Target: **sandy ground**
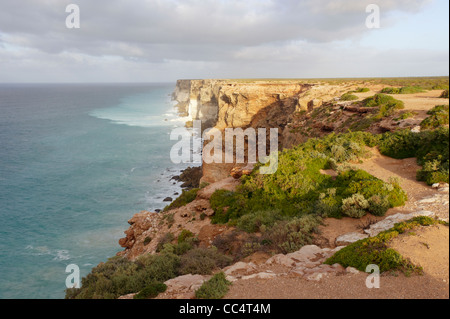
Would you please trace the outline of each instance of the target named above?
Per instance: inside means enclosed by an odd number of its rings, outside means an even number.
[[[408,277],[400,273],[388,273],[380,275],[380,289],[369,289],[366,284],[369,274],[362,273],[356,274],[330,274],[319,282],[309,281],[294,275],[279,276],[274,279],[263,279],[240,280],[233,283],[225,299],[294,299],[298,300],[305,299],[449,299],[449,230],[447,226],[440,225],[429,227],[422,227],[400,236],[390,243],[390,247],[399,251],[402,255],[423,268],[424,274],[420,275],[414,274]],[[288,273],[287,268],[283,269],[270,269],[276,273]]]
[[[367,275],[362,273],[357,275],[331,276],[319,282],[312,282],[296,277],[278,277],[274,280],[257,280],[237,281],[231,286],[230,290],[225,299],[448,299],[449,295],[448,284],[438,280],[427,274],[423,276],[415,276],[407,278],[403,275],[393,276],[382,276],[380,279],[380,289],[369,289],[366,285]]]
[[[405,258],[410,259],[413,264],[423,267],[425,273],[436,279],[445,283],[449,283],[449,227],[440,225],[439,226],[427,227],[412,230],[412,231],[402,235],[392,241],[389,246],[397,251]]]

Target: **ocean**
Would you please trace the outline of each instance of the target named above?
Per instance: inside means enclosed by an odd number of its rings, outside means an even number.
[[[59,299],[65,296],[66,267],[70,264],[78,265],[82,276],[86,276],[95,266],[113,256],[122,249],[117,243],[129,226],[127,222],[133,215],[143,210],[153,211],[166,207],[163,199],[180,191],[180,186],[170,179],[189,165],[175,165],[170,160],[170,149],[177,141],[170,141],[170,133],[172,129],[183,125],[170,98],[175,84],[0,84],[0,299]]]

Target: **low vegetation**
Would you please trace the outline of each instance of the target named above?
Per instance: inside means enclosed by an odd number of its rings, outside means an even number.
[[[421,93],[425,92],[425,89],[419,86],[405,86],[407,87],[395,88],[397,87],[392,87],[384,88],[381,92],[381,93],[390,94],[410,94]]]
[[[356,96],[350,93],[345,93],[347,94],[342,95],[340,99],[342,101],[355,101],[360,99]]]
[[[440,105],[435,107],[426,114],[430,115],[421,123],[421,128],[427,130],[432,129],[436,129],[444,125],[449,125],[449,105]]]
[[[200,190],[199,188],[195,188],[187,191],[183,190],[182,194],[174,201],[169,205],[165,207],[164,211],[166,212],[174,209],[182,207],[190,203],[196,199],[198,191]]]
[[[359,241],[344,248],[328,259],[325,263],[331,265],[338,263],[344,267],[353,267],[361,271],[365,272],[368,265],[375,264],[379,266],[381,272],[394,271],[400,271],[408,275],[414,272],[418,273],[422,273],[422,269],[401,256],[398,252],[388,246],[389,242],[400,235],[420,226],[429,226],[442,223],[428,217],[418,217],[411,220],[397,224],[391,229],[373,237]]]
[[[411,158],[417,158],[418,162],[423,168],[417,172],[417,180],[426,182],[430,185],[437,183],[444,182],[448,183],[449,179],[449,129],[445,127],[441,127],[435,130],[425,131],[418,133],[414,133],[409,130],[404,130],[393,133],[386,133],[381,136],[379,144],[380,151],[385,155],[398,159]]]
[[[175,244],[171,243],[166,243],[160,253],[153,255],[148,254],[142,256],[134,262],[122,257],[115,257],[95,267],[92,272],[82,279],[82,289],[66,289],[66,299],[114,299],[127,294],[139,292],[136,296],[137,299],[148,299],[157,297],[159,293],[164,292],[166,288],[163,283],[168,280],[184,274],[195,274],[210,275],[216,270],[229,265],[232,259],[218,252],[216,248],[205,249],[196,247],[196,239],[189,236]]]
[[[404,109],[405,107],[403,102],[394,98],[391,96],[383,94],[376,94],[375,96],[367,98],[363,102],[363,106],[371,108],[378,108],[378,114],[373,118],[380,119],[384,117],[391,116],[398,110]]]
[[[215,275],[209,280],[202,285],[195,293],[196,299],[221,299],[225,296],[228,291],[231,284],[226,278],[225,274],[222,272]]]

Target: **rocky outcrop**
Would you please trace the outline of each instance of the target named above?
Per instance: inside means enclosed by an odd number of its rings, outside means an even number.
[[[229,178],[208,186],[199,191],[196,199],[185,206],[172,210],[159,213],[155,213],[143,211],[133,216],[129,221],[130,228],[124,232],[126,236],[119,241],[120,246],[126,249],[116,255],[133,260],[144,254],[151,254],[156,253],[159,243],[169,243],[175,241],[183,230],[187,230],[191,232],[198,238],[200,247],[210,247],[215,237],[227,231],[229,227],[221,225],[212,225],[208,217],[212,216],[214,212],[211,208],[209,199],[214,192],[219,189],[234,191],[240,182],[231,177]]]
[[[300,141],[294,140],[287,127],[296,113],[303,111],[310,111],[339,96],[349,90],[348,86],[318,83],[314,84],[291,80],[268,81],[232,80],[178,80],[172,99],[178,102],[178,107],[180,114],[187,116],[189,120],[201,120],[203,129],[214,127],[222,131],[228,128],[278,128],[279,149],[289,147]],[[203,168],[203,181],[213,183],[228,177],[232,169],[238,166],[242,167],[247,164],[222,164],[214,163],[210,164],[204,163]]]

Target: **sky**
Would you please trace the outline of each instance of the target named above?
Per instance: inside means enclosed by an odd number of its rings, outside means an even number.
[[[155,82],[172,82],[178,79],[226,78],[337,78],[363,77],[449,76],[449,0],[94,0],[0,0],[0,83]],[[76,4],[80,10],[80,28],[66,28],[66,18],[71,14],[66,12],[68,4]],[[368,4],[376,4],[380,11],[380,28],[367,28],[366,21],[371,12],[365,12]]]

